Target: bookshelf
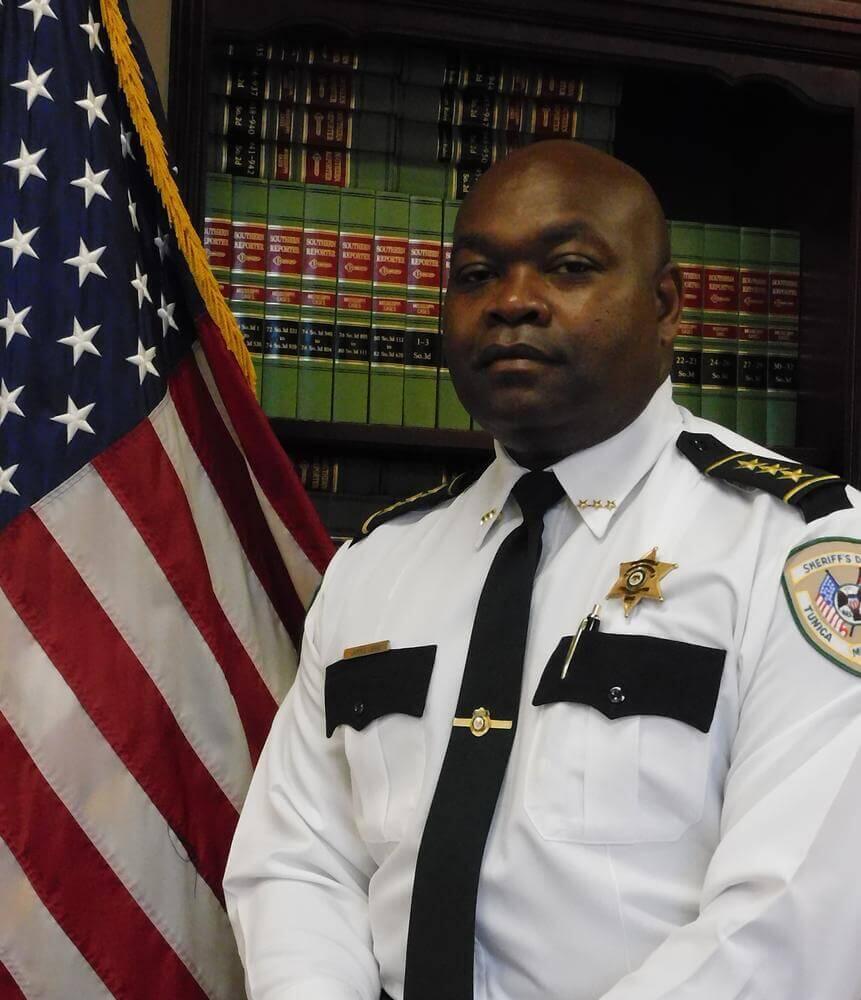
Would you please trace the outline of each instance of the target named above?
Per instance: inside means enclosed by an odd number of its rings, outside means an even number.
[[[285,5],[279,0],[256,0],[251,6],[220,0],[173,0],[169,126],[186,198],[198,220],[202,219],[210,52],[216,40],[274,38],[287,32],[338,41],[393,45],[421,42],[486,53],[519,62],[543,59],[619,69],[625,79],[616,124],[615,153],[644,173],[654,185],[670,218],[735,225],[789,228],[801,231],[803,251],[797,447],[787,450],[793,457],[838,471],[861,485],[861,116],[861,7],[843,0],[611,0],[318,0],[312,5]],[[397,464],[419,455],[458,465],[487,456],[490,442],[484,433],[278,419],[272,423],[285,448],[377,456]]]

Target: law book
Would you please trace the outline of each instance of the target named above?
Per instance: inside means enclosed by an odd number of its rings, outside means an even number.
[[[470,417],[457,396],[445,356],[445,341],[441,317],[440,366],[438,379],[437,424],[440,428],[451,429],[470,429]],[[454,227],[459,206],[459,202],[448,200],[443,204],[443,232],[441,288],[441,307],[444,302],[444,298],[450,274]]]
[[[754,227],[740,227],[737,393],[736,428],[744,436],[766,444],[767,432],[767,345],[769,284],[770,230]]]
[[[203,242],[208,262],[218,282],[221,293],[229,301],[231,297],[230,284],[233,261],[232,217],[233,179],[226,174],[208,173],[206,177]]]
[[[264,321],[264,352],[261,403],[265,412],[271,417],[294,418],[297,412],[298,380],[298,355],[305,188],[301,185],[293,183],[269,182],[268,219],[266,238],[266,279]]]
[[[772,229],[770,235],[767,367],[766,437],[769,445],[778,448],[794,446],[796,442],[800,300],[800,280],[801,240],[799,231]]]
[[[214,45],[213,54],[216,61],[221,60],[244,63],[249,66],[297,66],[322,67],[389,75],[395,75],[401,70],[402,52],[394,47],[358,46],[297,38],[286,38],[279,41],[238,39],[223,41]]]
[[[365,111],[274,106],[274,113],[270,113],[270,105],[265,104],[259,114],[249,114],[247,104],[232,103],[218,115],[219,107],[213,103],[210,110],[210,134],[241,141],[272,142],[277,147],[294,144],[318,148],[396,152],[399,120],[392,115]]]
[[[319,185],[308,185],[305,189],[297,385],[297,419],[325,421],[331,420],[333,380],[333,348],[336,308],[339,239],[339,192]]]
[[[412,195],[410,199],[407,286],[407,307],[404,352],[404,426],[436,427],[437,378],[439,366],[440,345],[439,326],[440,306],[442,203],[441,199]]]
[[[234,178],[232,212],[233,265],[231,269],[231,293],[230,304],[249,351],[256,376],[257,393],[259,398],[262,385],[263,333],[266,269],[266,229],[268,209],[268,185],[263,181],[245,178]]]
[[[732,226],[705,224],[704,231],[702,386],[702,416],[734,430],[736,422],[736,387],[738,344],[739,258],[739,228]]]
[[[360,187],[372,190],[384,190],[395,187],[396,168],[393,155],[374,151],[352,151],[307,146],[300,144],[281,144],[249,140],[235,140],[210,136],[207,145],[208,167],[210,171],[230,174],[235,177],[246,177],[343,187]]]
[[[403,424],[404,365],[410,201],[406,195],[377,191],[375,201],[373,296],[370,353],[369,422],[377,424]]]
[[[704,227],[702,223],[672,220],[669,224],[672,260],[680,267],[682,282],[682,307],[679,328],[673,347],[673,364],[671,375],[673,399],[697,416],[702,414],[701,372],[702,368],[703,277]]]
[[[334,344],[333,421],[365,423],[368,418],[370,338],[373,288],[373,259],[375,196],[371,191],[347,190],[341,192],[336,325]]]

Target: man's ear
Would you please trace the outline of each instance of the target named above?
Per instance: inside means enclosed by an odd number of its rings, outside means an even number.
[[[681,313],[682,303],[682,278],[680,270],[677,264],[670,262],[662,267],[656,276],[655,289],[656,315],[660,344],[666,348],[670,348],[676,335]]]

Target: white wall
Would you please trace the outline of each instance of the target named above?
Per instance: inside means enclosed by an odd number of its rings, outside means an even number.
[[[128,0],[132,18],[142,37],[156,77],[163,104],[167,109],[170,35],[171,0]]]

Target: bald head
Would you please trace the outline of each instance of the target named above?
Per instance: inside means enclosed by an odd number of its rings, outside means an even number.
[[[670,251],[667,225],[663,210],[653,189],[641,174],[618,159],[584,144],[568,140],[550,140],[535,143],[515,151],[484,174],[466,197],[458,217],[455,236],[468,230],[476,218],[480,219],[491,203],[497,207],[500,200],[513,199],[511,207],[515,209],[518,193],[525,187],[542,189],[573,188],[600,212],[608,214],[617,223],[628,228],[640,248],[640,259],[651,275],[669,263]]]

